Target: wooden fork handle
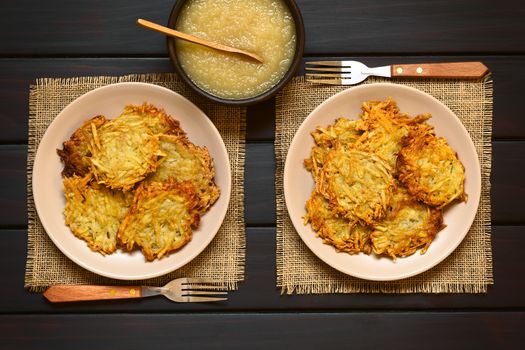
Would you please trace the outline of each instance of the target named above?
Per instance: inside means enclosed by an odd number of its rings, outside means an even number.
[[[398,64],[392,65],[391,72],[392,77],[424,77],[447,78],[478,78],[483,76],[488,72],[488,68],[481,62],[452,62],[448,63],[434,63],[412,64]]]
[[[68,302],[77,301],[100,300],[118,299],[141,298],[141,290],[140,286],[107,286],[85,285],[56,285],[48,288],[43,294],[45,298],[52,302]]]

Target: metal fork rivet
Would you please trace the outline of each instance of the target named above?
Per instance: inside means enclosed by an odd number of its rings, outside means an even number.
[[[131,294],[129,295],[135,295],[136,294],[136,290],[134,289],[130,289],[129,293]]]
[[[397,67],[396,70],[397,73],[399,74],[403,73],[403,69],[401,67]]]
[[[417,67],[416,71],[419,75],[420,74],[423,72],[423,69],[420,67]]]

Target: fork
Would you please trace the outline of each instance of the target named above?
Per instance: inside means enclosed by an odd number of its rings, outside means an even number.
[[[49,287],[43,294],[45,298],[52,302],[67,302],[76,301],[99,300],[124,299],[149,297],[162,294],[169,299],[176,302],[210,302],[227,300],[227,297],[219,297],[219,295],[226,295],[224,283],[220,281],[200,278],[180,278],[171,281],[162,287],[142,286],[111,286],[89,285],[57,285]]]
[[[460,62],[438,63],[406,64],[399,64],[370,68],[361,62],[344,60],[345,61],[307,61],[305,69],[309,72],[321,72],[319,73],[306,73],[306,80],[311,83],[337,85],[353,85],[361,82],[370,76],[390,77],[411,77],[434,78],[477,78],[481,77],[487,73],[488,69],[482,62]]]

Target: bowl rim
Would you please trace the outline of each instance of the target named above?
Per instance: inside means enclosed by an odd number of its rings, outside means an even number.
[[[204,90],[195,84],[189,77],[179,63],[175,47],[175,38],[167,37],[167,42],[168,53],[175,71],[184,82],[200,95],[218,103],[226,105],[245,106],[252,105],[269,99],[275,95],[296,74],[302,62],[305,44],[305,36],[304,23],[300,9],[294,0],[281,0],[286,4],[290,11],[294,20],[296,35],[296,46],[292,63],[288,70],[280,80],[274,86],[258,95],[252,97],[241,99],[225,99],[212,94]],[[174,28],[182,7],[188,0],[176,0],[169,17],[167,27]]]

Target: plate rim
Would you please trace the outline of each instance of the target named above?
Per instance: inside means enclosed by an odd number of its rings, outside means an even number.
[[[181,268],[186,265],[200,255],[209,245],[213,240],[221,228],[227,213],[230,204],[232,188],[232,181],[231,164],[228,152],[222,136],[215,125],[211,120],[200,108],[187,98],[180,94],[168,88],[156,84],[141,82],[118,82],[102,86],[91,90],[79,96],[65,106],[54,118],[48,126],[36,148],[31,173],[31,184],[34,208],[40,222],[44,230],[55,246],[69,259],[83,268],[98,275],[119,280],[143,280],[162,276]],[[40,163],[43,162],[41,146],[44,140],[48,140],[50,134],[53,130],[67,114],[69,109],[82,100],[100,92],[106,90],[120,89],[121,87],[142,88],[160,91],[161,93],[169,95],[178,99],[194,110],[202,116],[202,120],[206,122],[209,129],[219,140],[220,148],[220,152],[224,157],[226,164],[226,170],[223,175],[226,178],[227,188],[221,188],[221,196],[225,196],[225,205],[217,220],[217,227],[211,235],[210,233],[205,241],[187,258],[172,265],[154,272],[138,274],[131,276],[101,270],[93,267],[70,252],[64,244],[56,236],[52,234],[48,228],[49,224],[46,225],[46,219],[41,216],[39,208],[41,203],[38,201],[40,189],[35,184],[36,175],[37,170],[41,167]],[[95,255],[100,253],[92,251]]]
[[[383,82],[381,83],[371,83],[347,88],[334,94],[326,99],[313,109],[303,121],[295,133],[288,148],[283,169],[283,192],[286,209],[295,231],[311,252],[315,254],[318,258],[331,267],[347,275],[370,281],[395,281],[405,279],[422,273],[436,266],[448,257],[463,241],[471,228],[478,211],[482,193],[481,192],[482,183],[481,168],[477,151],[468,131],[459,118],[450,108],[433,96],[423,91],[413,87],[394,83]],[[303,224],[298,223],[298,218],[292,217],[290,206],[289,181],[289,171],[292,161],[290,158],[294,145],[300,137],[300,131],[305,128],[308,121],[314,117],[316,112],[343,95],[375,88],[385,88],[405,90],[423,96],[432,100],[438,104],[454,117],[463,133],[468,135],[468,144],[470,149],[476,156],[474,160],[476,171],[476,178],[479,182],[476,201],[472,212],[469,218],[467,227],[458,240],[451,245],[435,260],[418,268],[408,273],[404,273],[392,274],[388,276],[373,276],[353,271],[349,271],[334,263],[320,251],[315,248],[320,244],[325,245],[317,236],[315,240],[308,240],[303,237],[304,232],[296,227]]]

